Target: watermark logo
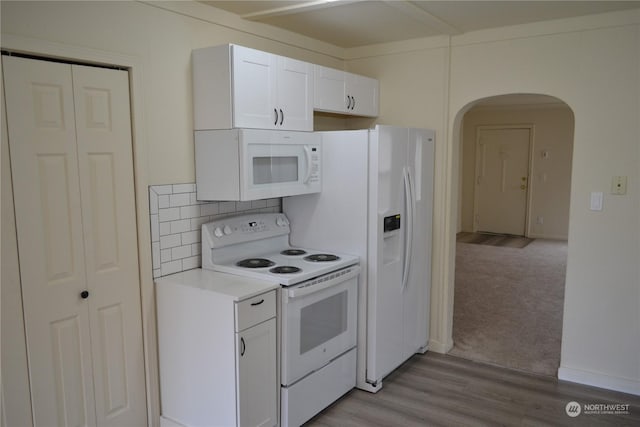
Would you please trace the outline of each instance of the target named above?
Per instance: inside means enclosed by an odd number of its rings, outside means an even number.
[[[578,402],[573,401],[569,402],[568,402],[565,408],[566,414],[570,417],[577,417],[581,412],[581,406]]]
[[[587,403],[583,405],[575,401],[567,402],[565,409],[566,413],[569,417],[576,417],[581,414],[586,415],[630,415],[630,404],[612,403]]]
[[[603,415],[630,415],[630,404],[612,403],[608,404],[600,403],[590,403],[583,405],[583,410],[584,414]]]

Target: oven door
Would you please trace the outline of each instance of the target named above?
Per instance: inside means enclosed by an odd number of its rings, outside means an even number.
[[[306,132],[294,132],[251,130],[243,130],[243,135],[241,147],[243,163],[242,182],[247,199],[261,199],[275,197],[280,197],[317,192],[321,190],[320,169],[321,156],[319,139],[316,135]]]
[[[287,386],[291,385],[306,375],[318,369],[356,345],[357,297],[359,266],[355,265],[291,287],[282,289],[282,348],[281,359],[282,385]]]

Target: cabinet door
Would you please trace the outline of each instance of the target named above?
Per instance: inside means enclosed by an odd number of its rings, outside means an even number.
[[[277,69],[277,56],[256,50],[234,45],[232,54],[233,62],[232,90],[233,94],[233,126],[239,128],[256,128],[269,129],[276,128],[280,119],[276,101]]]
[[[350,114],[365,116],[378,116],[378,97],[379,85],[378,80],[349,73],[346,73],[346,94],[351,97],[352,106],[349,110]]]
[[[250,426],[275,426],[277,422],[277,402],[278,382],[276,376],[276,320],[272,319],[236,334],[238,393],[238,413],[239,425],[243,427]]]
[[[277,57],[278,61],[277,104],[278,112],[283,115],[278,122],[278,128],[289,130],[313,131],[313,64],[284,57]]]
[[[315,84],[314,99],[314,107],[316,110],[333,112],[347,112],[347,106],[348,104],[345,92],[345,73],[342,71],[322,66],[316,65],[314,71],[314,80]]]

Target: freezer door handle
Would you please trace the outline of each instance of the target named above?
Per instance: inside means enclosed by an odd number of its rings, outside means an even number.
[[[407,222],[405,238],[405,245],[403,269],[402,284],[403,291],[407,286],[411,264],[413,241],[413,234],[415,211],[415,205],[413,185],[409,169],[405,167],[403,170],[404,179],[405,201],[407,212]]]

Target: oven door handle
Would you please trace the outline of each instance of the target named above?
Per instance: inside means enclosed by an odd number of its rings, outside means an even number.
[[[360,272],[360,268],[357,264],[348,268],[346,272],[331,279],[313,284],[313,285],[297,287],[292,289],[287,289],[287,294],[290,299],[293,299],[309,295],[331,287],[357,276]],[[333,274],[332,272],[327,275]]]

